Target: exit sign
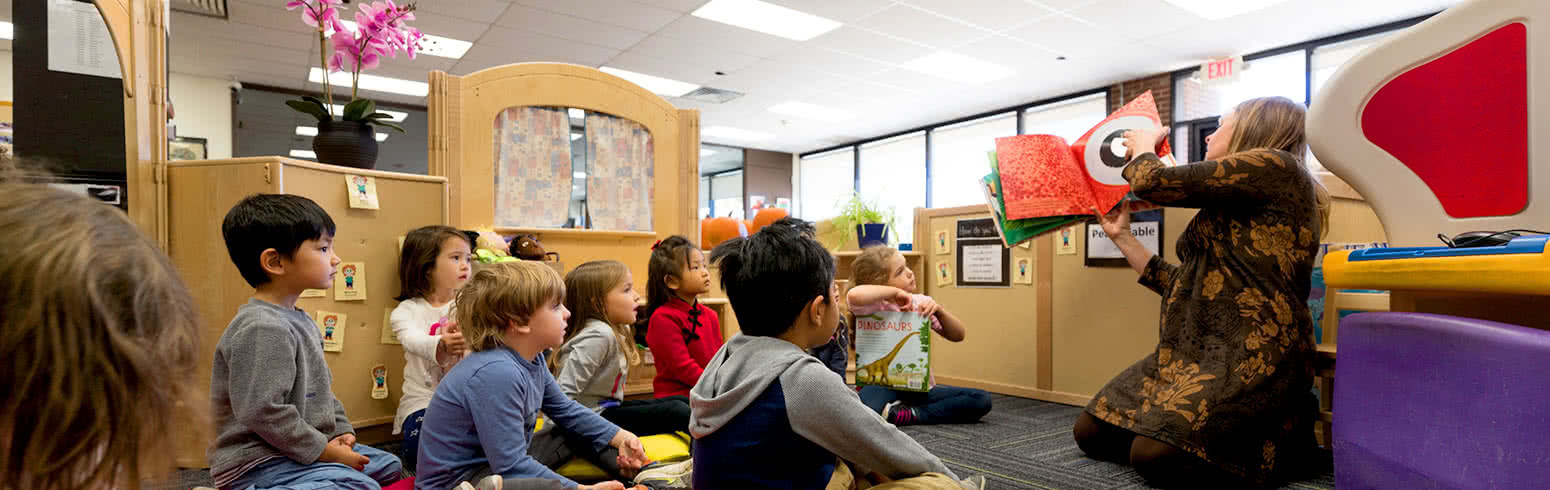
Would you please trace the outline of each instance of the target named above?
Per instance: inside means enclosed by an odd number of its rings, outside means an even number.
[[[1201,70],[1201,81],[1211,83],[1229,82],[1237,79],[1243,67],[1242,58],[1237,56],[1223,59],[1210,61],[1202,65]]]

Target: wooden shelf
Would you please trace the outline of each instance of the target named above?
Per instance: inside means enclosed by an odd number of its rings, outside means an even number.
[[[1338,292],[1331,296],[1335,298],[1335,308],[1341,310],[1378,311],[1390,311],[1390,297],[1388,293],[1370,293]]]

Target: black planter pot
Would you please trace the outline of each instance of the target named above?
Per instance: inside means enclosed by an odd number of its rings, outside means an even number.
[[[368,124],[352,121],[321,121],[317,133],[313,140],[313,148],[319,162],[361,169],[375,169],[378,153],[378,143],[375,139],[373,127]]]

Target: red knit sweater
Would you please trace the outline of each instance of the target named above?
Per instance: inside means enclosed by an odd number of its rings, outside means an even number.
[[[698,381],[705,367],[724,342],[717,314],[706,306],[697,303],[693,305],[675,297],[657,309],[651,316],[647,330],[647,342],[654,358],[657,373],[653,381],[654,395],[658,398],[677,395],[687,396],[690,390]],[[697,324],[691,320],[691,311],[697,312]]]

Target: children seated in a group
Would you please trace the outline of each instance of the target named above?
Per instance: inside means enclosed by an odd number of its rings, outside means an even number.
[[[392,328],[403,348],[406,360],[400,400],[394,420],[394,433],[404,435],[404,468],[414,472],[420,427],[435,387],[445,374],[444,368],[464,353],[464,339],[457,329],[449,328],[449,314],[456,292],[469,279],[472,242],[465,233],[447,226],[426,226],[411,231],[405,236],[399,260],[400,292],[399,303],[390,316]]]
[[[862,404],[853,390],[804,350],[829,341],[839,321],[834,259],[812,236],[812,226],[789,217],[767,226],[748,238],[736,238],[717,246],[710,258],[720,266],[722,283],[743,330],[712,358],[691,395],[691,425],[696,457],[693,479],[695,488],[723,489],[848,488],[853,482],[844,461],[862,469],[854,474],[876,473],[888,479],[909,481],[910,488],[961,488],[956,476],[933,454]],[[961,484],[972,489],[983,487],[983,478]]]
[[[0,353],[0,384],[6,392],[0,403],[0,488],[59,490],[138,488],[170,467],[175,443],[202,426],[204,410],[185,406],[197,367],[198,313],[189,292],[168,258],[118,208],[43,184],[10,181],[9,162],[0,159],[0,230],[5,230],[5,252],[0,254]]]
[[[333,396],[330,370],[324,359],[320,332],[309,315],[294,305],[305,289],[329,289],[340,259],[332,252],[336,224],[326,212],[310,199],[293,195],[258,194],[242,200],[226,214],[221,229],[230,257],[245,280],[256,289],[252,299],[238,310],[216,346],[211,385],[211,401],[218,435],[208,452],[214,483],[223,490],[287,486],[330,485],[336,488],[373,489],[400,480],[401,464],[396,456],[358,443],[341,403]]]
[[[605,419],[639,436],[687,431],[690,412],[686,396],[674,396],[650,400],[624,400],[624,390],[629,368],[641,364],[641,357],[635,346],[630,326],[635,322],[639,295],[635,292],[632,274],[624,263],[612,259],[583,263],[567,274],[565,281],[565,307],[572,312],[566,327],[566,339],[551,362],[556,371],[557,383],[564,394],[598,413]],[[611,457],[594,462],[614,476],[622,476]],[[562,431],[573,444],[577,442],[569,431]]]
[[[706,365],[724,342],[717,313],[698,303],[697,297],[710,289],[709,271],[702,251],[685,237],[675,235],[661,241],[653,247],[648,267],[648,302],[646,316],[650,319],[646,335],[647,343],[653,355],[657,371],[653,384],[655,397],[686,396],[698,381]]]
[[[562,301],[566,292],[560,275],[551,268],[536,262],[520,261],[485,265],[459,292],[454,313],[471,352],[445,376],[432,397],[421,430],[416,488],[420,490],[447,490],[464,481],[501,482],[508,488],[541,483],[523,479],[539,478],[560,482],[563,488],[586,488],[553,472],[548,466],[559,462],[538,460],[528,453],[540,409],[547,424],[554,424],[586,441],[592,457],[617,450],[616,462],[623,472],[637,471],[647,460],[637,436],[566,397],[547,368],[544,351],[562,345],[569,313]],[[618,482],[609,482],[595,488],[623,488]]]
[[[876,246],[864,249],[852,264],[852,275],[856,284],[846,294],[852,316],[863,316],[882,311],[914,311],[930,318],[932,330],[948,341],[959,342],[965,338],[966,329],[961,321],[929,296],[914,293],[918,290],[914,273],[898,250],[885,246]],[[936,386],[923,393],[892,390],[884,387],[867,385],[861,388],[860,397],[863,403],[896,425],[959,423],[974,423],[990,412],[992,406],[990,393],[976,389]]]

